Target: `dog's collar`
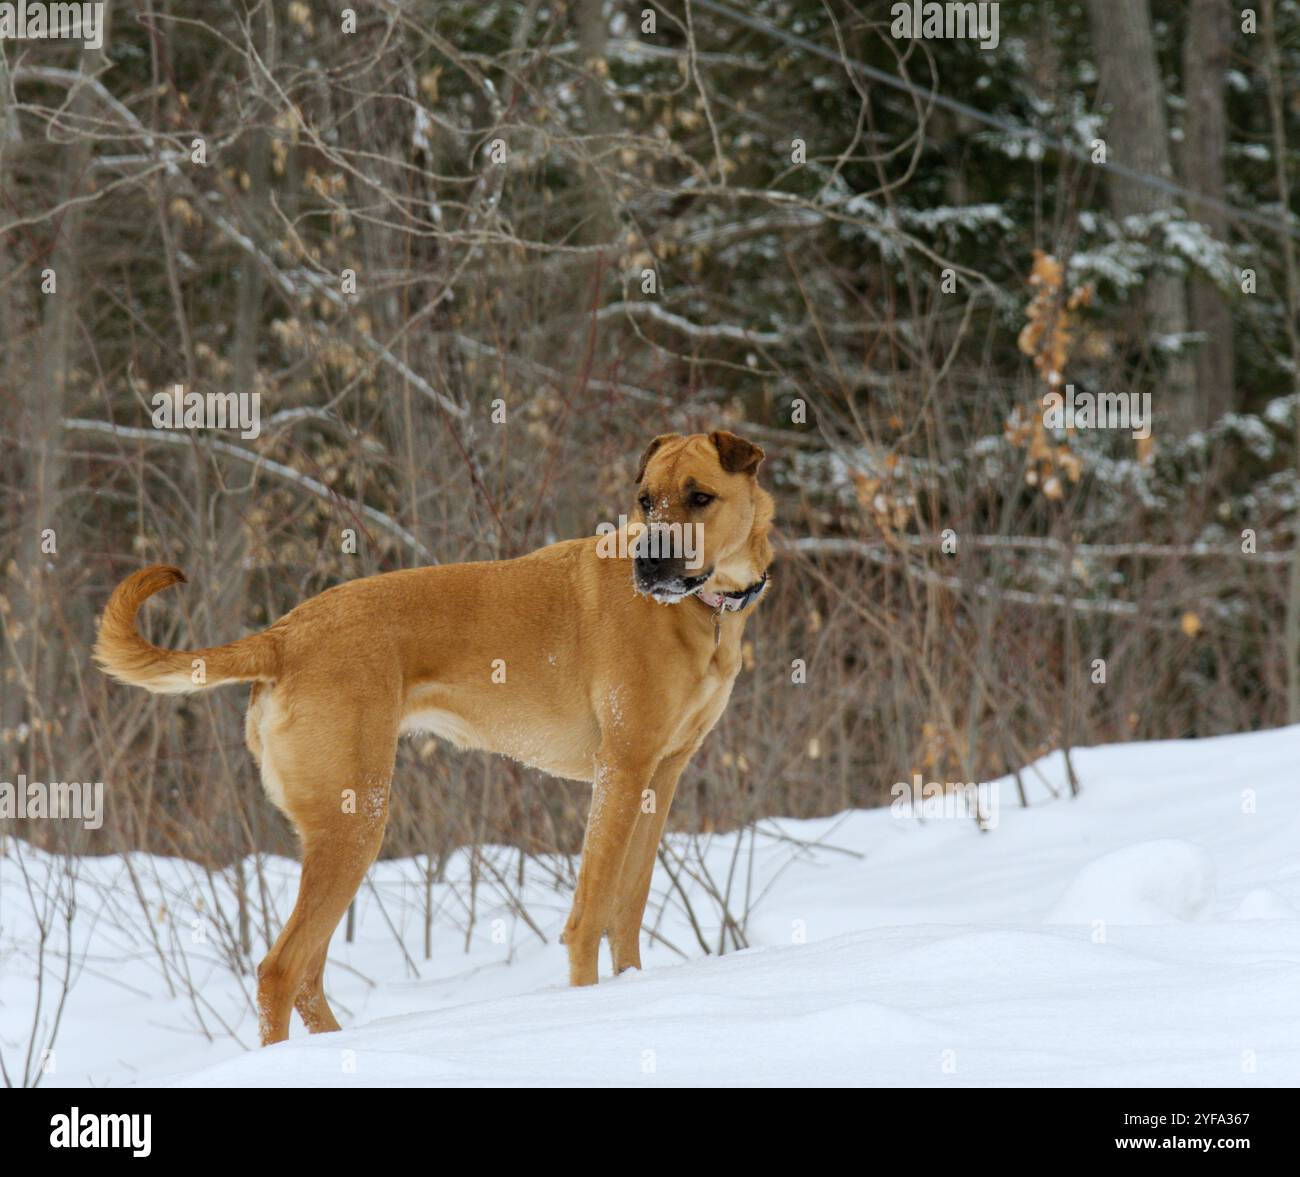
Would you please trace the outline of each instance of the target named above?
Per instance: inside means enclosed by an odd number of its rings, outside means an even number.
[[[699,591],[694,595],[710,609],[719,612],[739,612],[758,599],[765,590],[769,580],[769,573],[764,572],[763,578],[741,591],[715,593]]]

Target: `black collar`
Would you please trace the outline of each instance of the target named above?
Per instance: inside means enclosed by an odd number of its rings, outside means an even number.
[[[739,612],[755,601],[764,592],[769,580],[769,573],[765,572],[761,579],[742,590],[713,593],[696,592],[696,597],[710,609],[720,612],[724,611]]]

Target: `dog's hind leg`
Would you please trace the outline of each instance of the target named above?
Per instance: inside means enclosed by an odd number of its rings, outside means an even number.
[[[263,1046],[287,1038],[290,1009],[308,984],[309,996],[318,999],[314,1017],[318,1029],[336,1029],[337,1023],[324,998],[322,977],[328,942],[380,848],[388,802],[388,781],[373,781],[358,790],[369,813],[338,814],[328,826],[303,831],[303,861],[298,900],[278,939],[258,969],[259,1022]],[[313,1019],[303,1013],[310,1029]]]
[[[389,790],[396,745],[396,718],[388,731],[376,732],[373,716],[355,724],[336,721],[329,728],[296,720],[295,739],[271,736],[266,743],[267,767],[272,771],[282,795],[278,800],[297,828],[303,844],[303,861],[297,902],[281,933],[258,969],[258,1011],[263,1046],[287,1038],[290,1013],[295,1003],[312,1031],[335,1029],[338,1024],[324,997],[322,977],[329,940],[380,848],[388,811]],[[343,742],[349,738],[369,741],[368,747],[355,747]]]
[[[329,945],[328,941],[319,949],[294,1002],[295,1008],[311,1034],[340,1030],[340,1026],[324,995],[323,980]]]

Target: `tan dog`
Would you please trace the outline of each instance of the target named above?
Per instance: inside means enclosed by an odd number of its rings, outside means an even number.
[[[254,681],[245,733],[269,797],[296,825],[304,859],[297,904],[257,974],[262,1043],[286,1039],[294,1005],[312,1033],[340,1028],[324,997],[322,980],[329,940],[381,845],[399,734],[430,730],[459,746],[501,753],[558,777],[594,783],[576,893],[565,932],[572,985],[596,983],[600,939],[608,933],[615,972],[640,966],[639,934],[659,842],[680,773],[726,707],[741,661],[741,635],[750,608],[766,588],[772,499],[755,481],[763,450],[731,433],[657,436],[646,451],[638,474],[640,519],[653,526],[702,523],[703,546],[697,564],[674,554],[611,555],[603,537],[561,542],[513,560],[426,567],[342,583],[300,605],[268,629],[223,646],[188,652],[163,650],[144,640],[134,618],[145,598],[185,578],[177,568],[154,565],[120,583],[104,611],[94,656],[118,680],[159,693],[181,693],[229,682]]]

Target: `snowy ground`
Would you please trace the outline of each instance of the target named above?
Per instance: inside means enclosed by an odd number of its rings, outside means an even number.
[[[1244,736],[1079,750],[1074,757],[1083,793],[1065,800],[1062,759],[1054,755],[1023,773],[1033,805],[1018,809],[1014,782],[1001,781],[997,828],[981,834],[968,819],[920,820],[877,809],[811,822],[771,822],[745,841],[733,883],[733,912],[749,907],[746,951],[706,957],[677,895],[667,902],[658,933],[682,953],[654,943],[644,953],[646,970],[571,992],[558,935],[567,907],[557,863],[529,863],[523,899],[545,942],[500,901],[501,883],[480,882],[477,922],[466,946],[465,884],[435,884],[432,960],[423,959],[423,885],[418,861],[382,863],[359,898],[356,942],[335,937],[326,984],[345,1031],[308,1038],[296,1020],[291,1042],[257,1052],[248,978],[224,962],[222,932],[209,923],[213,891],[192,865],[142,857],[81,863],[74,980],[47,1085],[483,1085],[494,1084],[1299,1085],[1300,1067],[1300,727]],[[0,862],[0,1047],[12,1061],[28,1039],[35,991],[32,919],[11,848]],[[263,865],[281,917],[292,903],[296,865],[276,860]],[[728,878],[737,839],[711,840],[703,859],[714,881]],[[707,941],[718,940],[717,909],[698,884],[687,890]],[[496,863],[513,886],[518,858],[502,851]],[[149,904],[151,927],[141,918],[137,887]]]

